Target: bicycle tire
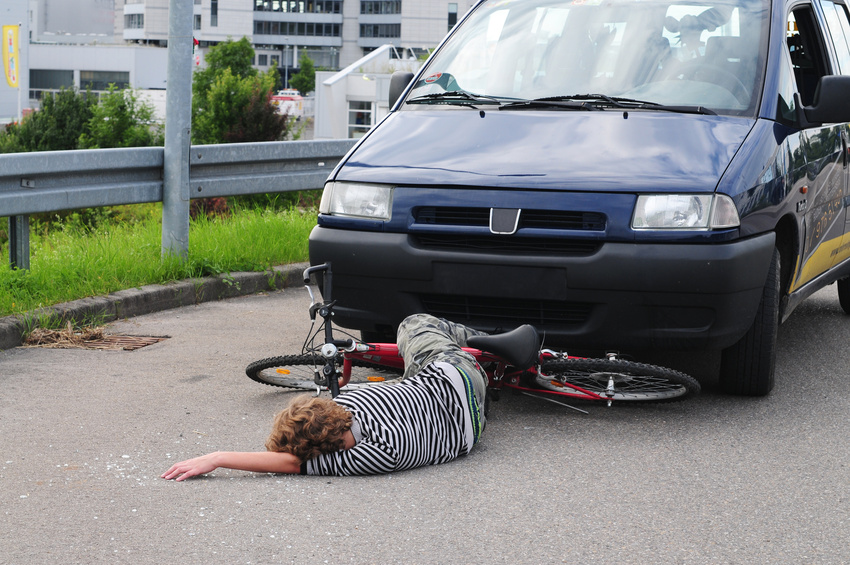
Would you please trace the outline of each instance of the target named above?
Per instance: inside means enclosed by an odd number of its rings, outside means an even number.
[[[247,376],[258,383],[285,388],[315,391],[317,386],[314,381],[314,375],[317,367],[321,367],[324,362],[322,358],[308,354],[280,356],[264,359],[251,363],[246,369]],[[352,372],[350,382],[339,390],[342,392],[354,390],[370,386],[391,384],[401,380],[402,371],[358,360],[353,360]],[[326,390],[326,386],[322,386],[322,390]]]
[[[567,383],[598,394],[605,398],[610,376],[614,378],[614,401],[633,401],[654,402],[683,399],[700,391],[700,385],[694,378],[684,373],[663,367],[618,359],[586,359],[576,358],[545,362],[541,368],[541,373],[534,376],[534,384],[543,389],[563,392],[567,389],[562,384]]]

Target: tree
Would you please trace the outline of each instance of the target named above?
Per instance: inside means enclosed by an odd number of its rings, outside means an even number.
[[[299,59],[299,71],[292,76],[289,81],[290,86],[298,90],[302,95],[306,95],[315,90],[315,69],[313,61],[307,55],[302,53]]]
[[[139,147],[163,145],[162,127],[153,125],[154,108],[148,103],[139,101],[135,92],[130,89],[119,90],[111,84],[107,94],[101,97],[99,104],[93,108],[92,116],[87,123],[88,131],[81,134],[79,138],[79,148],[90,148]]]
[[[0,152],[18,152],[67,150],[78,148],[80,133],[86,131],[88,122],[91,118],[97,100],[90,92],[80,93],[73,89],[64,89],[55,94],[46,93],[42,99],[40,109],[26,117],[20,124],[9,124],[4,135],[0,135]]]
[[[246,36],[238,41],[228,40],[211,47],[205,57],[206,67],[195,72],[193,76],[193,108],[194,106],[194,98],[203,99],[219,75],[227,69],[234,75],[240,78],[253,77],[257,75],[258,71],[252,65],[254,57],[254,50]]]
[[[192,137],[195,144],[211,144],[229,142],[274,141],[284,137],[288,129],[288,123],[285,117],[278,114],[271,102],[271,95],[278,80],[277,69],[271,69],[265,73],[260,73],[252,66],[254,51],[246,37],[238,41],[229,40],[212,47],[206,58],[208,66],[204,69],[196,72],[193,78],[193,114]]]
[[[229,69],[225,69],[217,78],[207,92],[194,117],[192,129],[194,142],[200,144],[211,144],[229,142],[272,141],[282,139],[288,128],[286,116],[279,115],[271,102],[271,95],[277,78],[272,72],[252,77],[238,78]]]

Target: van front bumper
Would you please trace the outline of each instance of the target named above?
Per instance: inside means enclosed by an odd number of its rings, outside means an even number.
[[[412,313],[427,312],[489,332],[506,330],[529,322],[545,333],[546,344],[576,348],[598,348],[709,349],[726,347],[738,341],[751,325],[758,308],[774,248],[774,233],[722,244],[604,243],[597,252],[584,256],[512,255],[474,251],[419,249],[408,234],[342,230],[316,226],[310,236],[310,263],[332,263],[336,323],[344,327],[372,332],[392,332],[401,320]]]

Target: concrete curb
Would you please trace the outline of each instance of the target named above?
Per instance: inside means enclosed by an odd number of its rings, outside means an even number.
[[[0,351],[22,345],[22,336],[26,331],[38,325],[39,319],[60,319],[63,324],[68,321],[80,324],[95,321],[102,323],[200,303],[284,288],[291,286],[303,284],[302,273],[309,263],[297,263],[279,267],[263,272],[240,272],[183,281],[162,285],[149,285],[139,288],[119,291],[105,296],[86,298],[45,308],[22,315],[9,316],[0,318]]]

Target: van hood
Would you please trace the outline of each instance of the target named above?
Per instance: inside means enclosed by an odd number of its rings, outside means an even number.
[[[392,113],[364,139],[337,171],[336,180],[416,186],[448,185],[489,187],[640,192],[690,191],[701,192],[714,191],[721,176],[755,122],[746,118],[639,111],[516,111],[478,111],[467,108],[402,110]]]

